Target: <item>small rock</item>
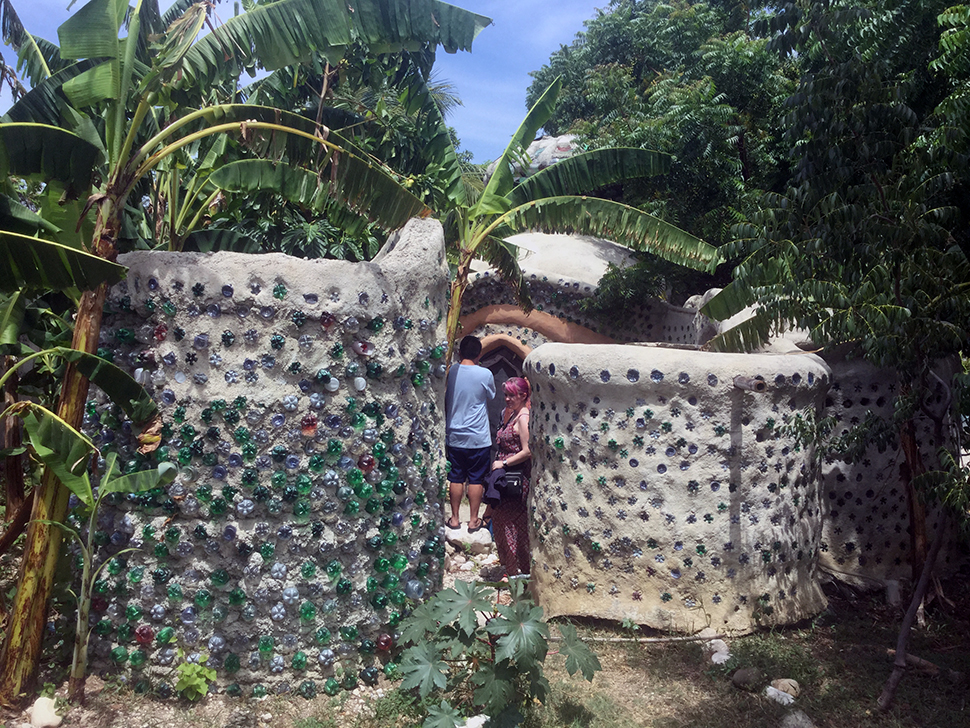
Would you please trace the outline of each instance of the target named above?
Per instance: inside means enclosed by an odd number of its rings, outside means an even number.
[[[771,687],[786,693],[796,698],[800,695],[800,685],[793,679],[784,678],[771,681]]]
[[[55,728],[61,724],[63,718],[56,713],[55,708],[55,701],[47,697],[39,697],[27,711],[32,728]]]
[[[463,728],[482,728],[488,720],[488,716],[482,715],[469,717],[463,724]]]
[[[751,691],[757,690],[762,681],[762,672],[757,668],[749,667],[747,668],[741,668],[736,671],[732,677],[732,683],[738,688]]]
[[[464,572],[469,572],[475,570],[475,565],[471,562],[465,562],[458,567],[457,571]]]
[[[778,728],[817,728],[812,720],[802,711],[797,709],[791,711],[785,715]]]
[[[223,727],[226,728],[255,728],[257,724],[256,715],[250,710],[241,708],[237,708],[232,711]]]
[[[264,723],[269,723],[272,721],[273,717],[272,713],[264,713],[260,715],[260,721]]]
[[[722,639],[714,639],[705,644],[705,651],[709,656],[712,663],[717,664],[725,664],[731,657],[728,645]]]
[[[711,627],[706,627],[695,635],[696,637],[711,640],[717,638],[718,634],[716,630]]]

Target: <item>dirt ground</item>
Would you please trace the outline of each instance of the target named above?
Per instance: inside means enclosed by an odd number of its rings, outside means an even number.
[[[970,726],[967,679],[956,679],[954,672],[970,675],[970,590],[965,579],[945,586],[950,605],[938,601],[927,610],[926,625],[914,631],[911,652],[941,668],[937,676],[915,670],[906,675],[893,708],[886,714],[877,713],[874,702],[892,666],[886,650],[894,645],[902,609],[885,606],[882,595],[863,595],[835,586],[829,587],[830,608],[818,618],[792,628],[774,630],[729,640],[731,658],[724,665],[714,665],[701,642],[636,642],[643,637],[664,637],[635,627],[587,621],[574,623],[596,652],[603,667],[591,684],[569,675],[553,640],[545,669],[552,690],[544,705],[536,704],[527,717],[526,728],[778,728],[792,710],[802,710],[817,728],[944,728]],[[124,685],[91,677],[88,681],[88,705],[71,707],[62,699],[58,702],[64,725],[88,728],[159,728],[178,725],[205,728],[260,728],[264,726],[303,728],[386,728],[416,724],[411,698],[396,691],[396,684],[382,680],[376,688],[361,687],[333,698],[322,695],[309,701],[297,696],[271,696],[257,701],[212,694],[198,703],[136,695]],[[495,558],[487,554],[475,556],[449,548],[446,587],[456,580],[495,575]],[[802,691],[792,707],[781,706],[761,692],[770,680],[785,677],[798,681]],[[738,689],[731,683],[731,675],[742,666],[760,670],[760,681],[753,693]],[[4,728],[16,728],[30,721],[23,712],[0,713]],[[56,695],[63,696],[67,686],[59,684]],[[49,669],[43,681],[58,673]]]

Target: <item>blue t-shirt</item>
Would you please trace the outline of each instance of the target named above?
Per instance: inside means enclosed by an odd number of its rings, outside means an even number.
[[[454,364],[450,369],[447,378],[446,401],[446,444],[452,447],[468,449],[478,449],[492,446],[487,406],[488,402],[494,398],[496,392],[493,374],[488,369],[475,365]]]

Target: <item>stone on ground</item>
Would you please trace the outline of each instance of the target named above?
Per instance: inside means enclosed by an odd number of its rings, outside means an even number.
[[[750,691],[757,691],[763,679],[761,671],[757,668],[753,667],[739,668],[732,677],[732,683],[738,688]]]
[[[64,719],[55,712],[55,701],[47,697],[39,697],[28,710],[28,714],[32,728],[57,728]]]
[[[816,728],[815,724],[803,711],[795,709],[786,714],[779,725],[779,728]]]

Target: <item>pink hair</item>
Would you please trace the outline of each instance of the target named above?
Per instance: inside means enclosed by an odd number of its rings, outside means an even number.
[[[511,377],[504,383],[503,388],[505,393],[511,395],[525,395],[527,402],[530,398],[531,392],[529,383],[526,379],[519,377]]]

